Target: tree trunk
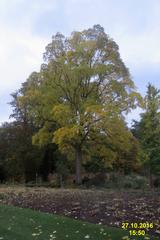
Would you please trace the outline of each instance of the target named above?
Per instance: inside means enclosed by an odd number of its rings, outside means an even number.
[[[153,185],[153,178],[152,173],[150,168],[149,171],[149,177],[150,187],[152,190],[154,186]]]
[[[63,188],[63,178],[62,174],[59,175],[60,187]]]
[[[82,156],[82,150],[80,146],[77,146],[76,151],[76,184],[80,185],[82,183],[81,174],[81,170]]]

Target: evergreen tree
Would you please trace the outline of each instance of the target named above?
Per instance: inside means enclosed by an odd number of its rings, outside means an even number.
[[[141,119],[139,123],[135,121],[133,133],[140,141],[143,151],[143,158],[145,162],[145,166],[147,167],[150,178],[150,182],[151,186],[153,185],[152,178],[152,174],[160,174],[160,90],[156,89],[153,85],[149,84],[148,83],[147,92],[147,93],[145,97],[145,104],[144,108],[145,112],[141,114]]]

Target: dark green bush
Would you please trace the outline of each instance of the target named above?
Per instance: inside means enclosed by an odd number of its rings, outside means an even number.
[[[142,189],[147,188],[148,184],[148,182],[147,178],[146,178],[143,176],[133,174],[129,175],[124,176],[124,178],[122,180],[122,187],[125,188],[140,189]]]

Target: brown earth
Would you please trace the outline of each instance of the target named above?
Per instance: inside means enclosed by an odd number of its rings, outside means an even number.
[[[58,189],[36,188],[10,187],[0,187],[0,203],[10,204],[26,208],[31,208],[35,210],[61,215],[94,223],[99,224],[118,227],[122,227],[122,223],[126,222],[133,223],[154,223],[154,228],[148,230],[148,233],[152,235],[156,235],[160,237],[160,193],[154,192],[130,191],[92,190],[68,189]]]

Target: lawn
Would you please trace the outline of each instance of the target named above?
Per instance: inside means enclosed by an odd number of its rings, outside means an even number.
[[[43,213],[29,209],[25,209],[11,206],[4,205],[0,205],[0,240],[29,240],[33,239],[38,240],[51,240],[55,239],[62,240],[66,239],[71,240],[80,240],[84,239],[101,240],[109,240],[132,239],[127,237],[128,233],[125,231],[120,229],[109,227],[105,227],[101,225],[83,222],[83,221],[71,219],[66,217],[45,213]],[[135,238],[133,239],[143,239],[139,237]]]

